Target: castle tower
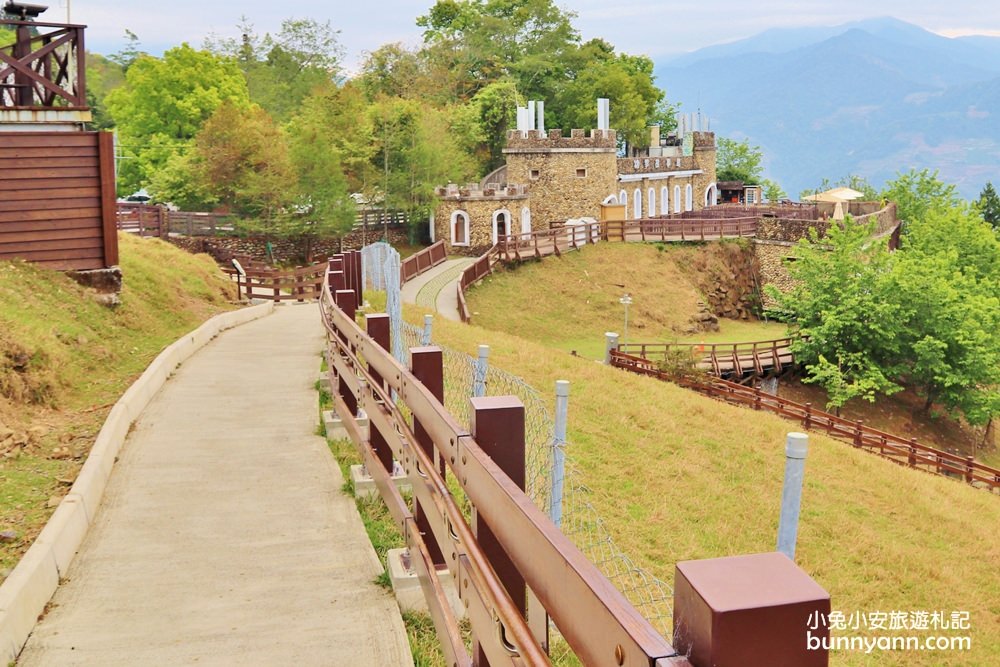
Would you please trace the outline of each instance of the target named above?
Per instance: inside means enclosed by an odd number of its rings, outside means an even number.
[[[567,219],[586,217],[599,218],[601,202],[617,192],[617,133],[610,129],[594,129],[589,134],[579,129],[572,130],[570,137],[564,137],[559,129],[546,131],[508,131],[507,146],[503,151],[507,161],[507,182],[528,185],[534,228],[540,230],[562,225]]]

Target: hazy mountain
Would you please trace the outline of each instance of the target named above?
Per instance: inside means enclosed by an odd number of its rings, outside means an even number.
[[[899,20],[883,18],[825,28],[773,29],[739,42],[712,46],[657,66],[658,83],[666,89],[669,100],[682,102],[684,112],[700,109],[712,119],[712,129],[724,136],[749,139],[766,150],[768,175],[779,181],[792,196],[817,184],[825,177],[835,180],[852,172],[864,175],[877,185],[901,170],[927,167],[940,169],[942,178],[956,183],[966,197],[976,196],[987,179],[1000,184],[1000,38],[976,37],[948,39]]]

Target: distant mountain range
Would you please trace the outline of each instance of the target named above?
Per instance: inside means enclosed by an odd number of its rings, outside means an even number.
[[[849,174],[863,175],[878,187],[897,172],[915,168],[939,169],[942,180],[955,183],[964,197],[974,198],[988,180],[1000,187],[1000,37],[947,38],[893,18],[881,18],[830,27],[769,30],[744,40],[705,48],[656,64],[657,81],[672,102],[681,102],[684,113],[699,110],[710,118],[715,133],[735,139],[747,138],[765,151],[767,176],[779,182],[792,197],[818,186],[824,177],[834,181]]]

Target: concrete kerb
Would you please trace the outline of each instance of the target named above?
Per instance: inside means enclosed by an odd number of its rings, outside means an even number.
[[[66,572],[93,521],[116,458],[132,425],[177,366],[223,331],[273,313],[274,302],[266,303],[217,315],[163,350],[113,407],[97,436],[85,463],[71,488],[37,538],[8,577],[0,586],[0,660],[11,661],[16,659],[39,617],[58,586],[61,574]]]

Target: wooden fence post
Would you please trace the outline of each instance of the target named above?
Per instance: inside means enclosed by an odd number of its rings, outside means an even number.
[[[966,467],[965,478],[966,482],[971,484],[973,481],[974,463],[975,465],[974,457],[970,456],[966,456]]]
[[[524,490],[525,486],[525,413],[523,403],[515,396],[499,396],[495,397],[475,397],[470,399],[472,409],[471,430],[475,440],[483,450],[517,487]],[[519,609],[523,616],[526,612],[526,589],[524,580],[485,521],[478,514],[475,519],[474,531],[478,542],[515,606]],[[488,667],[489,663],[478,642],[474,649],[479,667]]]
[[[385,313],[365,315],[366,329],[368,334],[383,350],[390,351],[390,316]],[[391,449],[378,429],[373,427],[369,429],[370,435],[370,442],[377,456],[384,468],[391,475],[394,469],[393,456]],[[384,391],[386,387],[383,378],[369,366],[369,372],[375,384]]]
[[[915,467],[916,463],[916,452],[917,438],[911,438],[908,448],[908,465],[911,467]]]
[[[442,402],[444,395],[443,372],[443,356],[441,348],[436,346],[410,347],[411,369],[413,374],[435,398]],[[415,508],[415,512],[418,529],[429,538],[424,540],[435,567],[440,567],[446,564],[439,546],[434,538],[430,525],[418,502]],[[444,479],[445,471],[444,460],[436,454],[433,440],[417,419],[413,418],[413,431],[418,443],[440,472]]]
[[[810,401],[805,404],[805,413],[803,422],[805,430],[810,430],[812,423],[812,405]]]
[[[334,295],[336,305],[353,321],[356,314],[356,304],[354,300],[354,293],[350,290],[337,290]],[[357,414],[357,410],[358,406],[356,398],[350,390],[342,377],[340,377],[338,385],[338,391],[348,408],[352,416]],[[346,335],[341,334],[341,338],[345,345],[348,344]]]
[[[856,425],[854,437],[854,446],[859,448],[862,446],[863,430],[863,420],[857,420]]]

